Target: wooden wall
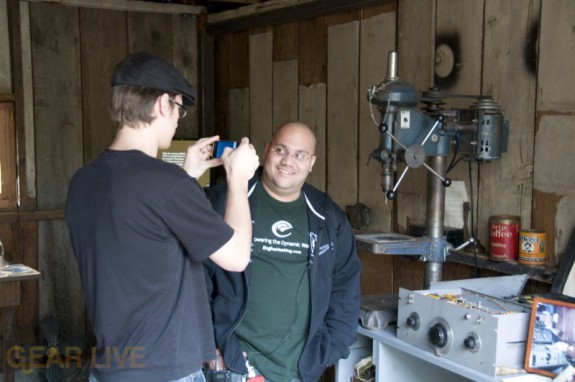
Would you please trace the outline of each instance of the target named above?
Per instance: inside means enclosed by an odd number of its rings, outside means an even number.
[[[214,126],[199,126],[201,108],[196,108],[179,129],[177,138],[193,139],[214,130],[229,139],[249,136],[260,152],[279,123],[298,118],[312,125],[318,137],[317,163],[308,181],[327,192],[343,207],[361,202],[371,210],[369,230],[405,232],[408,222],[425,222],[427,172],[411,170],[400,188],[397,202],[386,201],[380,186],[380,165],[368,157],[378,144],[378,133],[367,98],[367,89],[386,77],[388,51],[399,50],[399,76],[420,91],[439,83],[446,92],[464,94],[490,94],[499,102],[510,125],[509,149],[498,162],[473,167],[478,205],[478,238],[487,245],[488,218],[493,215],[511,214],[521,216],[523,226],[547,230],[550,265],[559,261],[574,224],[574,168],[571,164],[575,105],[574,87],[575,51],[572,22],[575,18],[575,2],[568,0],[466,0],[401,0],[382,5],[265,26],[249,27],[208,37],[214,38]],[[49,2],[0,0],[0,93],[14,94],[20,200],[18,207],[0,210],[0,235],[10,260],[39,268],[44,274],[39,283],[26,284],[17,320],[22,328],[34,324],[37,317],[50,313],[70,315],[79,322],[83,316],[83,301],[62,214],[68,182],[74,171],[108,145],[114,134],[106,109],[109,76],[114,64],[130,52],[143,49],[172,59],[196,85],[201,85],[198,66],[200,43],[197,18],[184,12],[149,11],[81,8]],[[409,259],[360,253],[364,264],[364,293],[391,291],[401,286],[414,289],[423,287],[423,264]],[[444,42],[454,48],[457,71],[449,79],[435,77],[435,46]],[[471,277],[468,266],[446,263],[444,273],[446,279]],[[459,165],[450,177],[468,182],[467,165]],[[8,20],[9,45],[6,40],[4,20]]]
[[[399,51],[398,76],[423,92],[436,84],[446,93],[465,95],[491,94],[501,107],[510,127],[508,150],[499,161],[483,164],[461,162],[448,176],[453,180],[465,181],[469,193],[472,184],[477,238],[488,248],[489,218],[494,215],[519,215],[523,227],[547,231],[548,264],[551,268],[559,262],[575,223],[573,196],[573,166],[563,165],[573,154],[569,148],[574,128],[573,74],[575,54],[572,25],[575,3],[571,1],[507,0],[400,0],[389,4],[266,26],[247,27],[216,34],[216,131],[232,139],[248,135],[261,153],[274,128],[286,120],[299,119],[311,125],[318,135],[318,164],[308,179],[311,183],[328,192],[341,207],[364,203],[372,213],[368,230],[406,232],[410,223],[425,224],[427,181],[426,169],[410,170],[400,187],[397,202],[386,201],[380,186],[380,167],[369,155],[379,145],[377,128],[367,98],[367,89],[387,77],[387,53],[394,49]],[[423,287],[423,264],[404,258],[377,258],[362,252],[365,271],[364,292],[390,291],[401,286],[416,289]],[[447,77],[436,71],[436,47],[445,43],[454,51],[455,69]],[[445,264],[444,279],[468,278],[473,274],[469,266]],[[469,108],[470,100],[448,99],[445,107]],[[535,283],[534,289],[546,290],[548,286]]]
[[[8,0],[1,2],[0,17],[10,21],[11,44],[0,52],[0,65],[6,55],[21,65],[6,71],[14,74],[16,86],[6,86],[0,79],[0,92],[12,94],[17,110],[15,122],[18,133],[18,155],[21,202],[14,208],[0,210],[0,235],[10,261],[27,264],[43,272],[39,282],[24,283],[23,302],[16,313],[19,332],[24,341],[40,318],[49,314],[55,314],[80,326],[84,323],[84,302],[76,264],[72,253],[63,211],[70,177],[85,163],[91,160],[110,144],[116,132],[107,110],[111,74],[115,65],[129,53],[144,50],[171,60],[197,88],[198,80],[197,16],[182,11],[196,8],[164,5],[151,5],[133,12],[122,2],[107,2],[109,9],[84,8],[51,3]],[[190,116],[180,123],[175,139],[197,139],[200,135],[198,108],[190,108]],[[0,73],[4,73],[6,66],[0,66]],[[2,41],[6,35],[0,33]]]

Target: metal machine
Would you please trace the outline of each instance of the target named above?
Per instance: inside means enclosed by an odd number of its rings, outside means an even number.
[[[437,355],[461,364],[495,378],[501,368],[522,369],[525,353],[530,315],[530,307],[506,300],[462,288],[449,288],[432,290],[416,291],[400,289],[399,300],[397,337],[407,342],[430,351]]]
[[[392,51],[389,56],[388,77],[368,90],[369,104],[376,106],[381,116],[379,124],[380,138],[379,147],[372,152],[372,157],[382,163],[382,188],[389,200],[396,199],[398,187],[410,168],[425,167],[429,172],[427,190],[426,236],[419,238],[408,238],[408,246],[400,237],[392,239],[388,233],[386,239],[380,240],[372,235],[358,235],[359,246],[364,242],[373,253],[373,244],[377,245],[380,254],[416,255],[426,262],[425,279],[426,288],[433,281],[441,280],[443,263],[449,251],[456,251],[476,241],[472,238],[456,249],[444,239],[444,225],[445,190],[452,182],[446,177],[448,156],[453,151],[455,155],[460,154],[464,160],[485,163],[499,159],[507,149],[508,133],[508,124],[496,102],[490,96],[454,95],[444,93],[434,88],[419,95],[411,85],[399,79],[397,72],[397,52]],[[443,109],[444,100],[449,98],[466,98],[475,100],[469,109]],[[407,165],[395,181],[396,166],[401,161]],[[426,106],[422,109],[416,108],[420,102]]]

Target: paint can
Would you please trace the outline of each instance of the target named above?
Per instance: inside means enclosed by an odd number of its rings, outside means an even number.
[[[546,234],[544,231],[536,230],[521,230],[519,236],[519,256],[518,263],[526,265],[545,265],[546,259]]]
[[[520,228],[520,217],[511,215],[499,215],[490,217],[490,259],[496,261],[517,261],[518,235]]]

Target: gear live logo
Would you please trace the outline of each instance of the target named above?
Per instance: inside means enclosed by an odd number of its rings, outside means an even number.
[[[92,368],[108,368],[112,367],[119,368],[145,368],[143,361],[145,351],[145,347],[128,347],[121,349],[114,347],[106,348],[103,355],[97,359],[94,347],[88,350],[88,355],[81,347],[71,346],[59,347],[61,346],[33,346],[29,347],[13,346],[6,350],[6,359],[7,363],[11,368],[19,370],[25,374],[29,374],[41,369],[52,369],[55,367],[61,370],[66,370],[69,372],[74,369],[82,369],[89,363]]]
[[[274,235],[280,238],[285,238],[290,236],[292,232],[290,231],[294,228],[293,227],[289,222],[282,220],[280,220],[272,225],[272,231]]]

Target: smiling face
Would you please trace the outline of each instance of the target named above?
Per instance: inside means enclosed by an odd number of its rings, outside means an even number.
[[[314,134],[307,126],[299,123],[289,123],[282,126],[274,135],[271,142],[266,144],[262,178],[262,184],[268,193],[276,199],[282,201],[287,202],[296,200],[300,194],[301,188],[312,169],[316,159],[314,154],[316,141]]]

